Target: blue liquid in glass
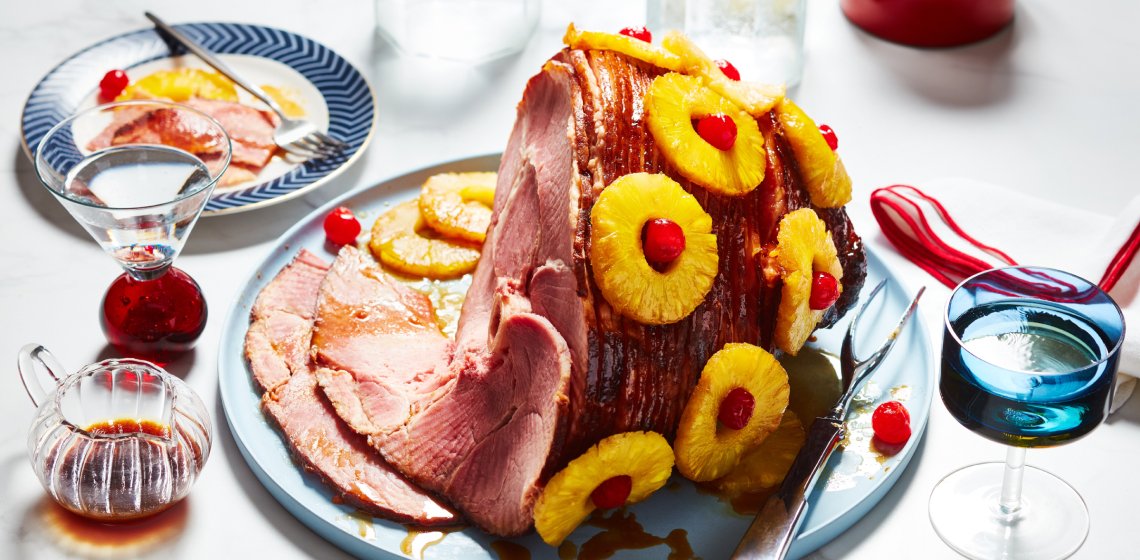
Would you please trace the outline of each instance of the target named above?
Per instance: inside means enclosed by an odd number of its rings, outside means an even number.
[[[1113,388],[1117,354],[1101,362],[1109,352],[1110,338],[1090,321],[1063,307],[1042,302],[1026,303],[1003,303],[983,304],[970,310],[952,322],[951,327],[963,343],[959,344],[950,331],[945,332],[940,390],[945,405],[960,423],[990,439],[1004,444],[1025,447],[1045,447],[1073,441],[1087,434],[1105,418]]]

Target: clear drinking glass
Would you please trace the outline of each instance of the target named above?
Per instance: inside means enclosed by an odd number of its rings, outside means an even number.
[[[28,436],[29,456],[35,473],[50,496],[63,507],[79,515],[105,521],[123,521],[145,517],[162,511],[186,497],[209,456],[212,438],[209,417],[204,404],[187,384],[147,361],[129,359],[100,361],[69,375],[44,347],[32,344],[21,349],[18,362],[20,375],[29,396],[38,409]],[[38,363],[54,381],[54,387],[42,388],[36,375]]]
[[[801,81],[804,61],[803,41],[804,35],[806,0],[649,0],[647,6],[647,20],[649,28],[655,33],[671,29],[681,30],[698,44],[711,58],[728,60],[739,70],[743,80],[774,84],[784,84],[791,89]]]
[[[163,363],[191,347],[204,328],[207,315],[205,300],[195,280],[172,265],[222,174],[227,170],[231,156],[231,140],[221,125],[206,114],[182,105],[157,101],[130,101],[99,106],[76,114],[52,128],[36,148],[35,166],[42,183],[126,272],[112,283],[103,300],[102,326],[109,342],[125,354]]]
[[[1070,556],[1083,544],[1090,523],[1085,503],[1074,489],[1055,475],[1025,464],[1026,448],[1068,444],[1088,434],[1107,417],[1125,327],[1122,313],[1110,297],[1093,284],[1072,274],[1048,268],[1010,267],[983,272],[964,281],[952,293],[946,310],[940,388],[944,405],[961,424],[980,435],[1008,446],[1006,463],[980,463],[953,472],[937,484],[930,497],[929,516],[938,535],[956,551],[970,558],[1058,559]]]
[[[518,52],[525,46],[536,28],[541,8],[541,0],[376,0],[376,28],[378,33],[406,54],[478,64]]]

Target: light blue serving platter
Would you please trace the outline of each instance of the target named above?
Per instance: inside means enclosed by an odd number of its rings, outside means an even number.
[[[331,261],[335,256],[325,242],[321,220],[334,207],[344,205],[365,216],[366,223],[393,204],[414,198],[425,179],[436,173],[497,170],[498,154],[460,160],[409,173],[333,200],[297,223],[278,240],[277,247],[257,267],[227,314],[220,345],[219,380],[221,397],[228,424],[249,467],[273,496],[292,514],[323,537],[351,554],[365,558],[391,558],[410,557],[400,550],[410,531],[404,526],[381,519],[362,518],[353,508],[334,503],[332,493],[316,478],[294,464],[280,435],[261,413],[259,392],[254,386],[242,349],[250,310],[258,293],[303,247]],[[844,532],[877,504],[903,472],[922,437],[935,390],[933,355],[923,322],[912,320],[863,393],[864,413],[856,419],[848,449],[836,450],[809,497],[809,509],[789,555],[793,558],[804,556]],[[671,483],[648,499],[629,508],[648,533],[663,537],[676,529],[684,529],[695,555],[708,559],[728,557],[752,519],[734,512],[731,506],[675,475]],[[867,454],[869,410],[876,402],[903,398],[911,416],[913,435],[900,452],[880,462]],[[881,307],[877,300],[857,348],[864,356],[888,334],[911,298],[897,282],[888,282]],[[414,557],[448,559],[497,558],[491,544],[499,539],[472,528],[452,533]],[[817,332],[814,347],[837,354],[847,323],[843,321],[831,329]],[[558,552],[533,534],[512,541],[530,550],[532,558],[558,559]],[[893,275],[874,254],[868,253],[868,287]],[[669,551],[663,544],[651,549],[618,551],[617,558],[664,558]],[[601,529],[584,525],[567,539],[580,546]]]

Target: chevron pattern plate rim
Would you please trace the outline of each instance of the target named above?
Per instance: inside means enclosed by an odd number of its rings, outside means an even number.
[[[175,27],[216,53],[260,56],[288,66],[299,73],[320,92],[328,108],[330,134],[345,141],[349,147],[336,156],[306,161],[278,177],[248,187],[215,192],[207,204],[203,216],[241,212],[286,201],[326,184],[360,158],[372,137],[376,120],[376,105],[373,90],[363,75],[350,63],[334,51],[315,40],[281,29],[251,24],[216,22],[176,24]],[[51,127],[74,113],[95,88],[103,74],[110,68],[129,68],[155,60],[186,54],[182,47],[169,45],[152,27],[108,38],[76,53],[48,72],[29,94],[21,116],[21,139],[26,156],[32,159],[35,148]]]

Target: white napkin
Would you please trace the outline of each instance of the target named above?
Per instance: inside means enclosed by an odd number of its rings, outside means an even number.
[[[1140,222],[1140,195],[1129,202],[1113,220],[1102,215],[1037,198],[998,186],[961,178],[945,178],[926,182],[917,186],[926,194],[937,199],[961,229],[979,242],[1001,250],[1019,264],[1051,267],[1070,272],[1095,283],[1101,279],[1107,266]],[[1124,312],[1127,334],[1121,351],[1115,396],[1110,408],[1114,412],[1131,397],[1140,375],[1140,256],[1137,256],[1109,293]],[[932,231],[948,245],[994,266],[1007,265],[998,256],[974,247],[963,239],[941,220],[935,206],[918,196],[905,190],[892,190],[893,196],[901,196],[919,205]]]

